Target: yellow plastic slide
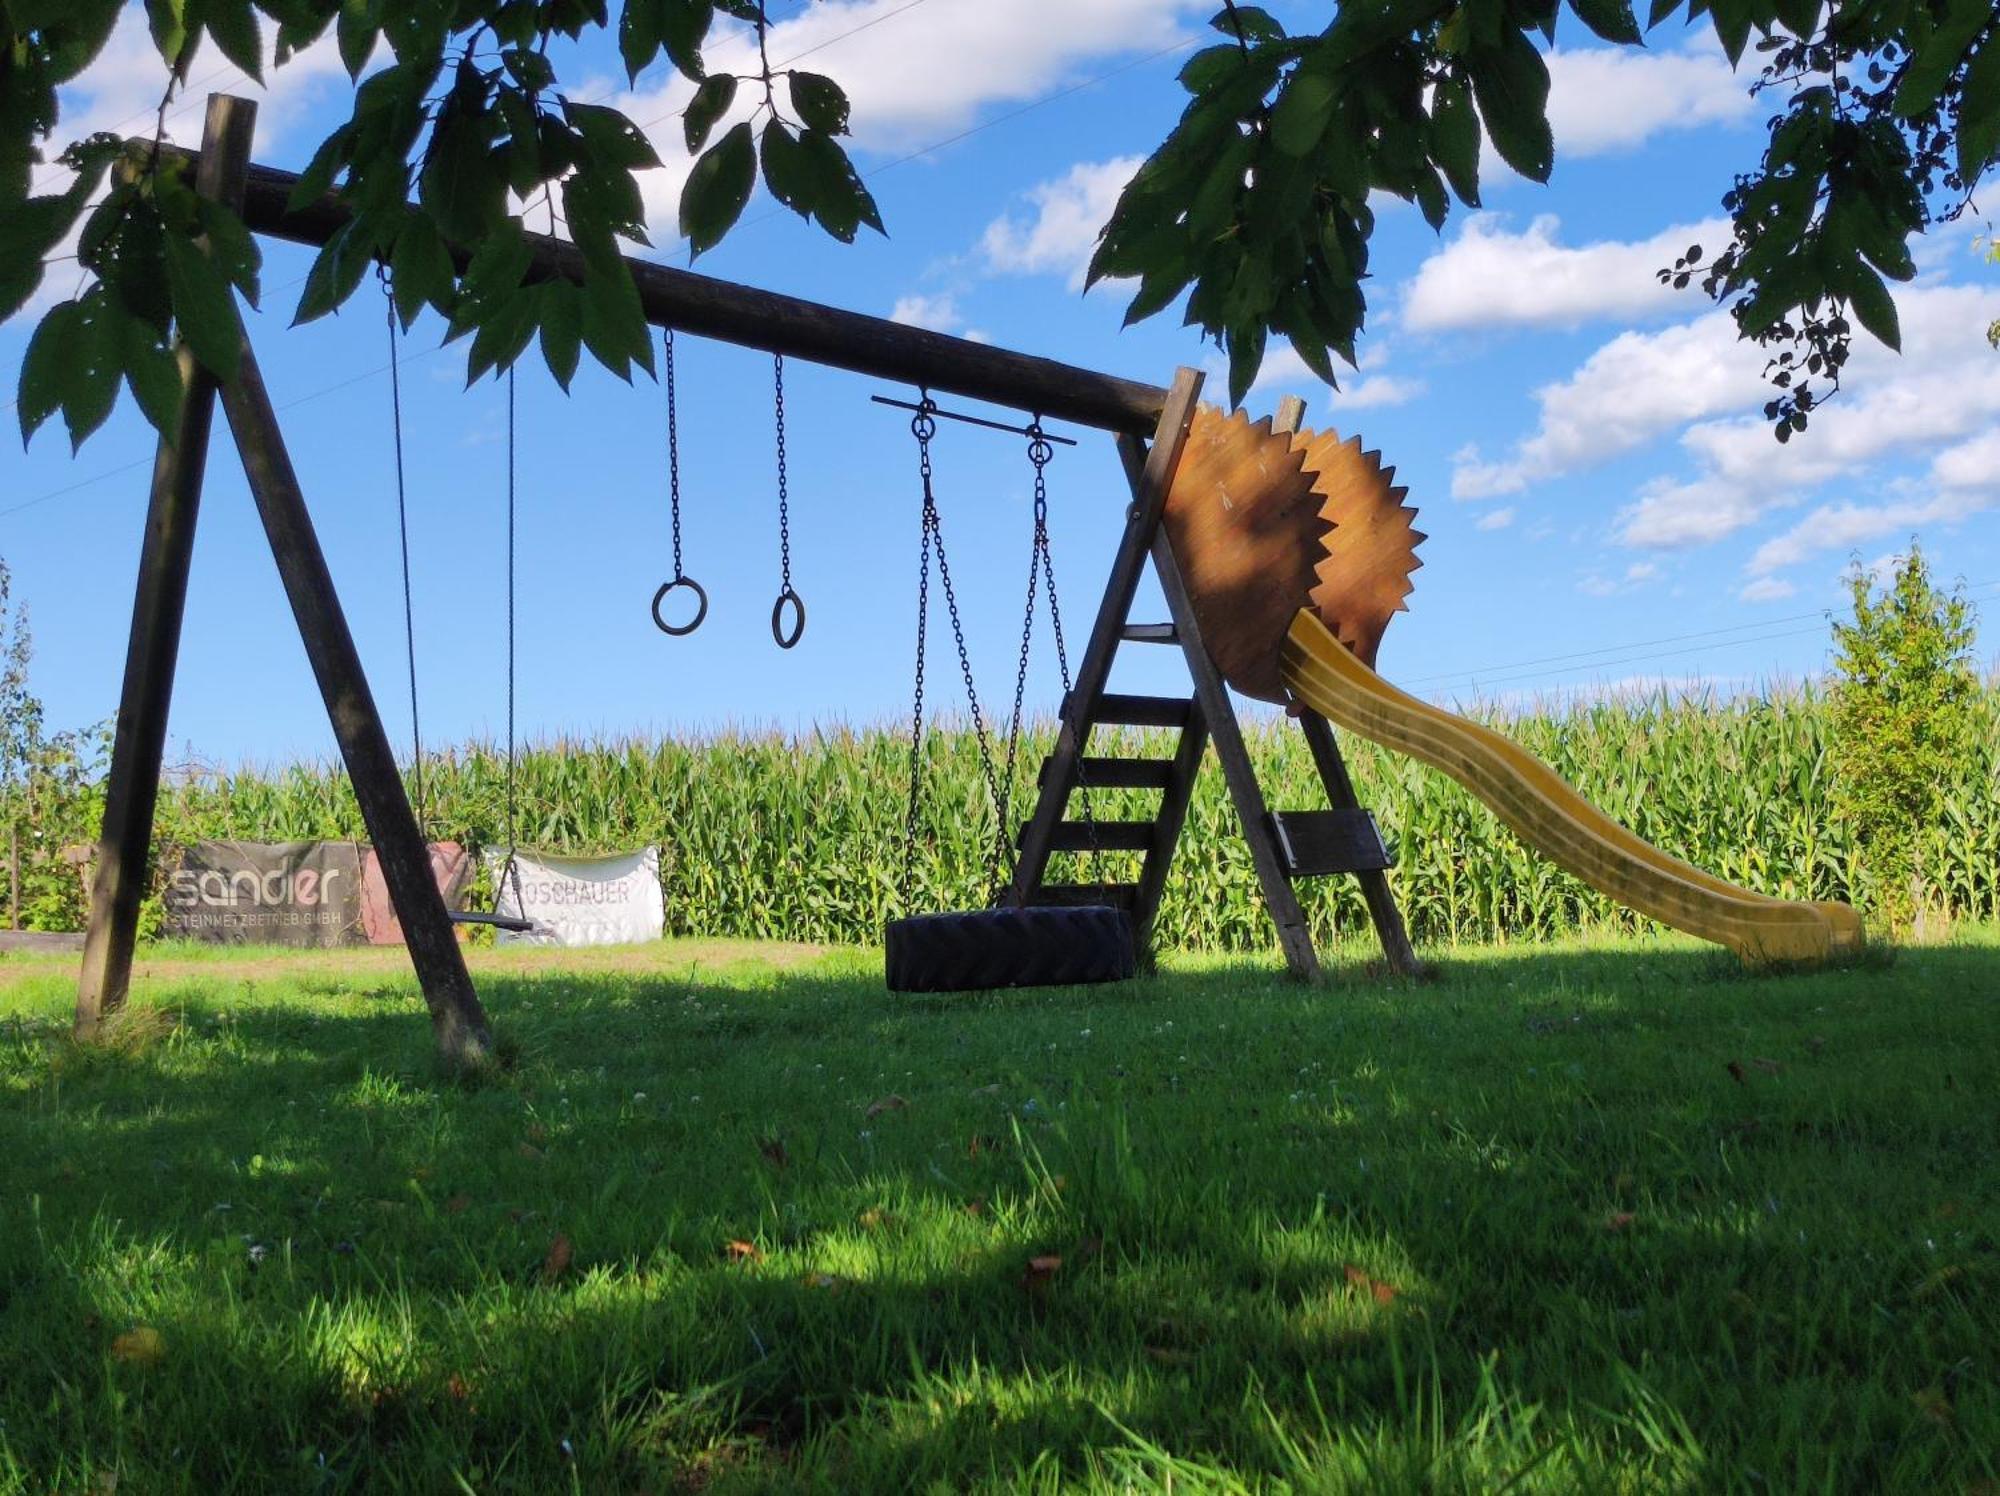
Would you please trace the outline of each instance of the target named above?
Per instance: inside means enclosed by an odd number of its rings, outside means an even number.
[[[1301,609],[1292,622],[1281,654],[1284,682],[1297,699],[1341,727],[1442,770],[1484,801],[1522,840],[1561,867],[1628,907],[1695,936],[1728,946],[1747,962],[1814,961],[1860,949],[1864,933],[1857,911],[1841,903],[1785,901],[1749,892],[1657,850],[1599,811],[1532,755],[1499,734],[1411,697],[1388,683],[1346,649],[1312,611]]]

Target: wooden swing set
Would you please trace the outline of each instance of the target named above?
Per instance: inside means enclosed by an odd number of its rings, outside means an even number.
[[[1274,812],[1265,801],[1219,664],[1204,636],[1203,588],[1183,573],[1185,541],[1200,516],[1169,514],[1192,431],[1244,425],[1198,407],[1203,375],[1185,367],[1163,388],[642,261],[628,260],[647,320],[655,326],[1013,408],[1114,435],[1130,488],[1125,524],[1093,624],[1061,711],[1061,725],[1002,900],[1007,907],[1091,906],[1123,910],[1143,949],[1159,906],[1201,761],[1213,743],[1289,971],[1310,980],[1321,968],[1292,880],[1340,872],[1356,875],[1389,967],[1405,975],[1419,970],[1385,874],[1391,862],[1371,815],[1360,806],[1328,720],[1292,703],[1325,789],[1328,809]],[[130,981],[195,529],[214,410],[219,397],[445,1056],[478,1061],[491,1038],[402,779],[246,333],[237,378],[220,387],[183,346],[178,356],[185,394],[176,430],[160,441],[154,465],[78,995],[77,1034],[87,1038],[124,1002]],[[252,232],[305,245],[323,245],[347,222],[348,210],[334,197],[291,211],[295,174],[251,163],[255,104],[219,94],[210,98],[202,145],[192,158],[197,192],[234,207]],[[1124,644],[1179,647],[1192,681],[1187,697],[1130,696],[1107,689],[1114,656]],[[1147,821],[1068,821],[1068,805],[1078,787],[1159,790],[1158,812]],[[1267,446],[1290,452],[1304,406],[1290,399],[1245,441],[1208,443],[1204,460],[1268,462]],[[1136,882],[1056,885],[1047,876],[1054,853],[1141,853]],[[1173,729],[1180,735],[1171,759],[1119,759],[1090,754],[1092,730],[1109,724]],[[533,277],[583,279],[582,253],[556,238],[531,234]],[[1137,623],[1128,615],[1149,561],[1166,600],[1169,620]],[[1258,562],[1203,548],[1203,566]],[[1202,471],[1201,484],[1226,493],[1230,471]],[[1408,587],[1399,572],[1390,608]],[[1279,462],[1295,478],[1301,457]]]

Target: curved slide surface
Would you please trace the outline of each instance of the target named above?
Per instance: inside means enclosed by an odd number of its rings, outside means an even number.
[[[1487,804],[1522,840],[1561,867],[1625,905],[1687,933],[1728,946],[1747,962],[1817,961],[1860,949],[1864,937],[1860,915],[1844,903],[1787,901],[1753,893],[1660,851],[1598,810],[1531,754],[1496,732],[1413,698],[1385,681],[1344,647],[1312,611],[1302,609],[1292,621],[1281,654],[1284,682],[1299,701],[1344,728],[1447,773]]]

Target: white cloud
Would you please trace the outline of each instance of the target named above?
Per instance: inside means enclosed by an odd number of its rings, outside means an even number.
[[[1738,594],[1740,600],[1747,602],[1766,602],[1783,600],[1793,596],[1797,589],[1793,583],[1779,578],[1769,577],[1759,577],[1743,587]]]
[[[890,320],[897,323],[948,333],[957,331],[963,324],[954,296],[950,292],[933,295],[914,293],[897,298],[890,315]]]
[[[1626,48],[1553,49],[1546,55],[1551,78],[1548,111],[1560,162],[1565,156],[1585,157],[1632,150],[1661,132],[1743,123],[1751,118],[1755,107],[1745,79],[1735,74],[1714,42],[1705,41],[1676,52],[1639,51]]]
[[[1488,213],[1473,215],[1451,243],[1426,259],[1408,285],[1403,304],[1404,321],[1420,331],[1438,331],[1500,325],[1572,327],[1601,316],[1627,318],[1686,302],[1690,294],[1660,284],[1656,275],[1692,245],[1707,246],[1728,240],[1728,222],[1719,219],[1668,228],[1648,239],[1634,242],[1603,241],[1571,247],[1558,242],[1559,219],[1543,214],[1518,233],[1507,230],[1504,214]]]
[[[1661,476],[1641,486],[1637,501],[1620,513],[1617,539],[1624,545],[1650,549],[1677,549],[1712,543],[1752,523],[1766,511],[1796,501],[1788,491],[1760,492],[1709,476],[1681,482]]]
[[[1110,215],[1122,190],[1142,163],[1141,156],[1125,156],[1106,161],[1079,163],[1062,176],[1029,189],[1025,195],[1031,210],[1025,217],[1003,216],[987,225],[979,250],[985,267],[999,274],[1063,274],[1071,290],[1081,290],[1100,229]]]
[[[1519,492],[1535,481],[1564,474],[1630,450],[1686,423],[1757,404],[1767,398],[1761,351],[1738,343],[1734,323],[1725,312],[1717,311],[1657,332],[1625,332],[1595,351],[1569,378],[1536,391],[1541,413],[1537,427],[1505,460],[1485,461],[1473,447],[1464,449],[1454,458],[1453,497],[1472,500]]]
[[[1913,532],[1927,525],[1952,523],[2000,504],[2000,487],[1871,505],[1848,501],[1817,507],[1790,530],[1760,545],[1747,565],[1752,576],[1764,576],[1800,562],[1815,554],[1845,549],[1892,534]]]
[[[1401,405],[1423,394],[1427,387],[1422,379],[1375,373],[1344,384],[1329,396],[1329,405],[1335,409],[1353,410]]]
[[[1515,521],[1517,510],[1512,506],[1505,506],[1485,512],[1475,521],[1475,529],[1482,531],[1496,531],[1510,526]]]

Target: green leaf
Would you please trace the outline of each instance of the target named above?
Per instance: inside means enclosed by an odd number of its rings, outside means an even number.
[[[175,318],[182,336],[203,366],[224,383],[234,378],[239,365],[242,332],[230,285],[215,265],[191,239],[170,232],[165,239],[165,256]]]
[[[766,124],[761,137],[761,161],[764,180],[774,199],[803,217],[811,218],[819,185],[813,175],[811,162],[789,129],[774,115]]]
[[[521,295],[506,300],[488,309],[477,330],[469,351],[466,382],[468,387],[490,370],[510,367],[534,336],[538,325],[539,299],[532,295]]]
[[[582,136],[596,165],[626,170],[659,167],[661,163],[651,143],[632,121],[619,111],[603,106],[575,103],[565,99],[563,105],[565,118]]]
[[[1266,340],[1266,330],[1260,322],[1228,329],[1226,340],[1229,358],[1229,387],[1231,409],[1239,408],[1254,383],[1262,363]]]
[[[308,273],[294,316],[293,326],[315,320],[337,309],[351,296],[372,260],[372,247],[359,227],[359,220],[354,220],[337,232],[321,249]]]
[[[1656,27],[1680,8],[1684,0],[1652,0],[1647,25],[1649,30]]]
[[[1171,267],[1147,273],[1142,279],[1139,288],[1123,315],[1122,327],[1129,327],[1156,314],[1172,303],[1193,279],[1192,274],[1185,267]]]
[[[1459,199],[1470,207],[1479,208],[1479,171],[1481,132],[1471,93],[1464,81],[1456,76],[1443,79],[1435,87],[1432,105],[1431,157],[1443,171]]]
[[[157,53],[170,62],[178,58],[187,42],[186,7],[185,0],[144,0],[150,33]]]
[[[82,315],[77,301],[65,301],[50,309],[41,320],[25,351],[20,375],[17,411],[25,447],[37,429],[64,404],[73,356],[79,345],[79,328]]]
[[[500,162],[489,150],[492,125],[491,116],[475,115],[470,109],[446,107],[430,146],[430,153],[419,180],[419,197],[448,239],[463,244],[476,244],[504,214],[508,184]]]
[[[756,158],[751,126],[746,120],[731,128],[717,145],[705,152],[698,160],[682,191],[679,212],[679,230],[696,256],[716,246],[737,221],[751,194],[756,175]]]
[[[704,80],[696,90],[683,115],[684,134],[688,150],[693,153],[701,150],[715,125],[727,111],[735,99],[737,80],[732,74],[716,74]]]
[[[101,286],[90,291],[79,301],[75,330],[76,346],[69,355],[63,402],[64,421],[70,433],[73,454],[108,418],[114,406],[124,366],[124,315]]]
[[[1638,44],[1642,41],[1640,29],[1628,0],[1569,0],[1571,8],[1592,32],[1607,41],[1620,44]]]
[[[582,290],[570,281],[558,279],[546,282],[536,288],[539,302],[540,344],[547,367],[559,386],[567,393],[580,362],[583,310]]]
[[[392,286],[397,310],[405,331],[411,326],[420,310],[426,303],[441,312],[448,312],[455,287],[455,268],[449,252],[429,216],[415,211],[407,216],[398,234],[391,260]]]
[[[1426,221],[1434,231],[1441,231],[1449,212],[1449,198],[1442,183],[1434,169],[1422,169],[1415,178],[1414,191],[1415,199]]]
[[[259,273],[261,266],[261,251],[241,218],[225,204],[207,199],[197,199],[198,220],[209,256],[225,279],[238,288],[252,307],[257,307],[260,295]]]
[[[797,115],[805,126],[832,135],[844,135],[849,129],[850,104],[845,91],[831,79],[817,73],[794,71],[790,78],[790,96]]]
[[[204,28],[228,60],[259,83],[263,82],[263,46],[259,21],[250,0],[202,0],[201,17]]]
[[[1549,76],[1543,57],[1522,33],[1509,27],[1497,45],[1469,51],[1466,58],[1480,114],[1498,153],[1513,169],[1532,180],[1545,183],[1552,172],[1554,144],[1547,116]]]
[[[1968,68],[1961,98],[1957,145],[1959,177],[1966,183],[1974,182],[2000,153],[2000,35],[1988,38]]]
[[[1993,16],[1991,0],[1950,0],[1944,19],[1926,35],[1909,35],[1908,40],[1913,43],[1913,54],[1894,97],[1894,110],[1907,119],[1928,111],[1937,101],[1970,45],[1978,38]]]
[[[1286,34],[1282,25],[1261,7],[1250,5],[1238,5],[1231,9],[1226,8],[1212,16],[1210,23],[1212,29],[1232,37],[1240,35],[1246,42],[1253,43],[1283,39]]]
[[[629,365],[635,361],[650,372],[653,366],[651,334],[630,271],[622,259],[590,268],[582,289],[582,336],[585,345],[602,364],[623,379],[629,380]]]
[[[342,61],[351,79],[357,80],[373,54],[380,32],[379,0],[341,0],[336,27],[337,48]]]
[[[714,8],[711,0],[660,0],[659,28],[664,46],[671,60],[683,75],[698,82],[707,77],[702,57],[702,47],[712,22]]]
[[[1310,154],[1324,133],[1334,110],[1335,87],[1332,79],[1317,71],[1300,71],[1294,73],[1280,95],[1271,115],[1270,136],[1275,149],[1287,155],[1300,158]]]
[[[172,437],[185,390],[178,360],[170,347],[162,343],[154,329],[135,317],[126,319],[123,329],[122,360],[126,382],[146,418],[163,437]]]
[[[1894,301],[1883,280],[1871,267],[1856,259],[1847,267],[1841,288],[1847,293],[1850,305],[1858,321],[1878,340],[1892,349],[1900,351],[1900,327]]]
[[[1245,60],[1243,49],[1233,43],[1222,43],[1203,49],[1195,54],[1180,71],[1177,79],[1188,93],[1199,96],[1211,92],[1232,79],[1242,70]]]
[[[815,130],[805,130],[798,140],[816,183],[814,214],[825,230],[843,243],[851,243],[862,224],[884,233],[880,212],[844,150],[832,137]]]
[[[618,36],[620,55],[625,65],[629,81],[636,82],[639,75],[657,56],[662,46],[661,21],[662,0],[626,0],[621,14]]]
[[[309,207],[331,190],[334,179],[346,161],[346,153],[355,133],[352,122],[339,127],[320,144],[288,198],[288,211],[297,212]]]

